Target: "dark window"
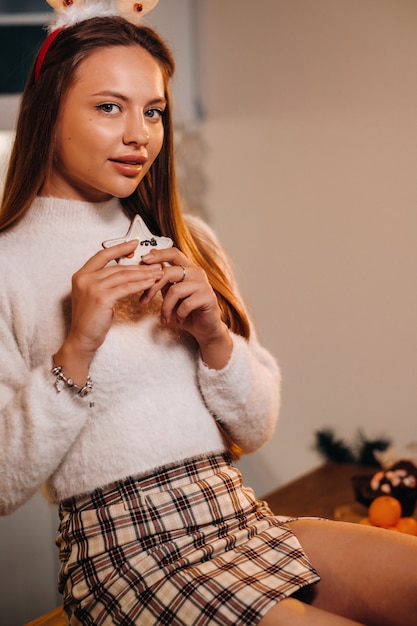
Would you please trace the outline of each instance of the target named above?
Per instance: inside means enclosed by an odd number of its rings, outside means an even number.
[[[13,94],[22,93],[29,70],[46,35],[45,31],[42,25],[12,25],[0,24],[0,93],[7,94]]]
[[[30,68],[42,43],[46,36],[45,26],[52,11],[46,0],[0,0],[0,94],[17,94],[22,92]]]

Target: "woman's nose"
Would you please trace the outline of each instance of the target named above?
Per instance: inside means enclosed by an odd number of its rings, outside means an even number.
[[[127,121],[125,128],[124,134],[123,141],[126,145],[131,144],[143,145],[147,145],[149,141],[149,134],[145,120],[142,116],[132,115]]]

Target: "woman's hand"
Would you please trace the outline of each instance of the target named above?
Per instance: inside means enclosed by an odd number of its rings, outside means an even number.
[[[84,384],[92,357],[104,341],[113,319],[113,308],[118,300],[135,293],[140,293],[149,289],[159,281],[163,275],[161,262],[137,265],[107,265],[112,261],[132,253],[138,244],[137,239],[100,251],[88,260],[81,269],[74,274],[72,280],[72,317],[69,333],[63,345],[54,358],[56,364],[62,366],[64,373],[78,384]]]
[[[154,249],[148,254],[142,257],[143,263],[153,265],[161,263],[164,269],[161,277],[145,291],[142,297],[142,302],[149,302],[158,291],[162,291],[163,299],[161,310],[161,323],[166,324],[173,324],[189,332],[195,338],[199,345],[202,358],[207,365],[214,369],[220,369],[225,366],[230,357],[232,349],[232,341],[226,324],[222,321],[221,314],[216,295],[209,282],[205,271],[191,262],[187,257],[176,248],[160,250]]]

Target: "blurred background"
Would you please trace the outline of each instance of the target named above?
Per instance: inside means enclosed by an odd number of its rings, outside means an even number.
[[[243,0],[162,0],[148,19],[171,44],[179,66],[174,84],[180,181],[189,210],[203,216],[215,230],[233,261],[238,280],[263,344],[276,356],[283,374],[283,405],[274,438],[258,452],[239,461],[246,480],[261,497],[324,461],[314,448],[316,431],[328,426],[346,440],[353,440],[359,429],[370,438],[385,437],[400,447],[416,440],[417,310],[417,179],[415,172],[417,157],[417,3],[413,0]],[[54,543],[58,516],[38,495],[12,516],[0,520],[0,624],[19,626],[62,602],[56,591],[57,553]],[[1,172],[6,159],[22,82],[43,35],[49,6],[42,0],[0,2],[0,102]]]

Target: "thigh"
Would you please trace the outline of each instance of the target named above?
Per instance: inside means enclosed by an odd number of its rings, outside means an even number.
[[[288,524],[302,545],[321,578],[313,605],[323,609],[369,625],[376,624],[380,626],[390,625],[411,624],[417,613],[417,541],[415,537],[397,532],[351,523],[317,520],[301,519]]]
[[[306,605],[292,598],[288,598],[281,601],[272,608],[268,612],[259,623],[259,626],[361,626],[358,622],[324,611],[318,608]]]

